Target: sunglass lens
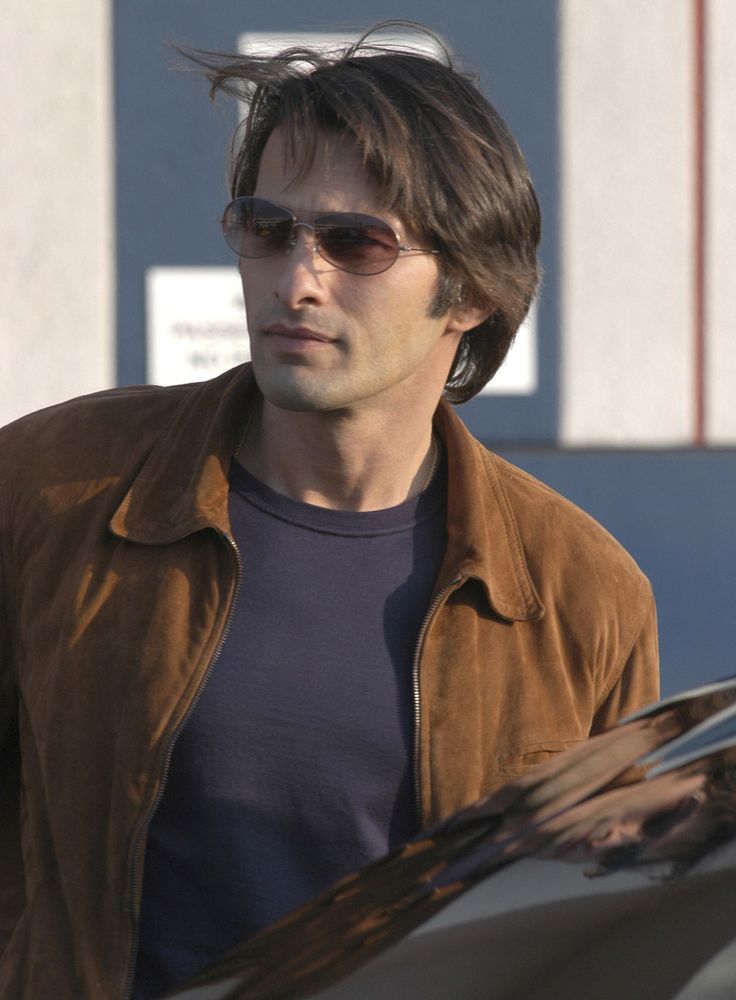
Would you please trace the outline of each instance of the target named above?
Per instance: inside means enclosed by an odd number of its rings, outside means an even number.
[[[346,214],[319,217],[315,226],[321,255],[337,267],[353,274],[377,274],[389,268],[398,257],[398,242],[393,230],[381,220],[370,216]]]
[[[256,259],[271,256],[283,250],[291,235],[294,221],[290,213],[279,206],[266,200],[248,197],[243,197],[235,200],[226,208],[222,222],[224,236],[227,243],[237,254],[243,257]]]

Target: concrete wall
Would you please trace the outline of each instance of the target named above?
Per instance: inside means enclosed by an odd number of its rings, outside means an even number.
[[[114,384],[114,336],[113,319],[114,241],[112,210],[112,58],[110,6],[107,0],[5,0],[3,5],[0,91],[2,95],[3,139],[0,149],[0,243],[3,249],[0,292],[0,424],[43,405]]]
[[[692,182],[692,77],[690,0],[565,0],[561,6],[561,113],[562,327],[561,439],[565,444],[690,443],[693,425],[692,264],[693,239]]]
[[[726,0],[562,0],[560,11],[562,365],[560,391],[560,442],[567,445],[656,446],[736,443],[736,340],[736,286],[732,278],[736,256],[736,131],[733,110],[736,105],[736,4]],[[698,7],[704,15],[705,29],[702,45],[705,73],[702,103],[705,138],[699,134],[697,93]],[[702,143],[705,241],[701,260],[698,242],[698,186],[697,149]],[[700,335],[695,305],[700,259],[705,314]],[[699,426],[700,398],[704,412],[703,428]]]
[[[710,331],[706,354],[706,367],[710,388],[706,410],[706,424],[709,440],[717,444],[733,444],[736,440],[736,76],[736,4],[731,0],[710,0],[708,38],[710,57],[707,85],[710,113],[707,125],[707,153],[711,168],[708,205],[707,255],[708,271],[708,327]]]

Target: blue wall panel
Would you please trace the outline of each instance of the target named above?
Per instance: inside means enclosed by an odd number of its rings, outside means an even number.
[[[178,58],[166,43],[173,41],[211,49],[233,50],[241,32],[313,30],[361,31],[379,20],[398,17],[420,20],[439,32],[480,76],[485,91],[510,124],[528,158],[544,211],[543,265],[549,276],[540,303],[540,391],[529,397],[484,397],[465,409],[466,420],[477,431],[492,427],[497,440],[553,442],[557,434],[558,389],[557,192],[558,129],[557,112],[557,0],[462,0],[451,8],[438,0],[406,0],[398,7],[394,2],[352,3],[341,0],[318,0],[305,6],[285,0],[272,0],[267,4],[227,0],[129,0],[114,4],[114,33],[117,195],[118,381],[123,384],[145,381],[145,271],[150,266],[221,265],[234,262],[222,242],[217,222],[228,199],[224,182],[225,152],[235,115],[233,103],[224,101],[212,110],[203,80],[171,69]]]

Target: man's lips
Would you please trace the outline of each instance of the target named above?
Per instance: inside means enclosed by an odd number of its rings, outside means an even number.
[[[304,325],[292,325],[281,323],[275,323],[267,326],[263,329],[263,333],[267,336],[277,338],[282,338],[296,342],[309,343],[328,343],[333,342],[334,338],[324,333]]]

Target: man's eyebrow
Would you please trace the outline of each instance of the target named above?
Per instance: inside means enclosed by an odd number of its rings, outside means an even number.
[[[377,207],[351,207],[329,208],[321,207],[315,210],[298,210],[286,201],[277,201],[273,199],[262,199],[269,201],[289,211],[301,221],[314,221],[323,216],[338,215],[358,215],[369,216],[380,220],[397,232],[405,232],[407,228],[405,224],[388,210]]]

